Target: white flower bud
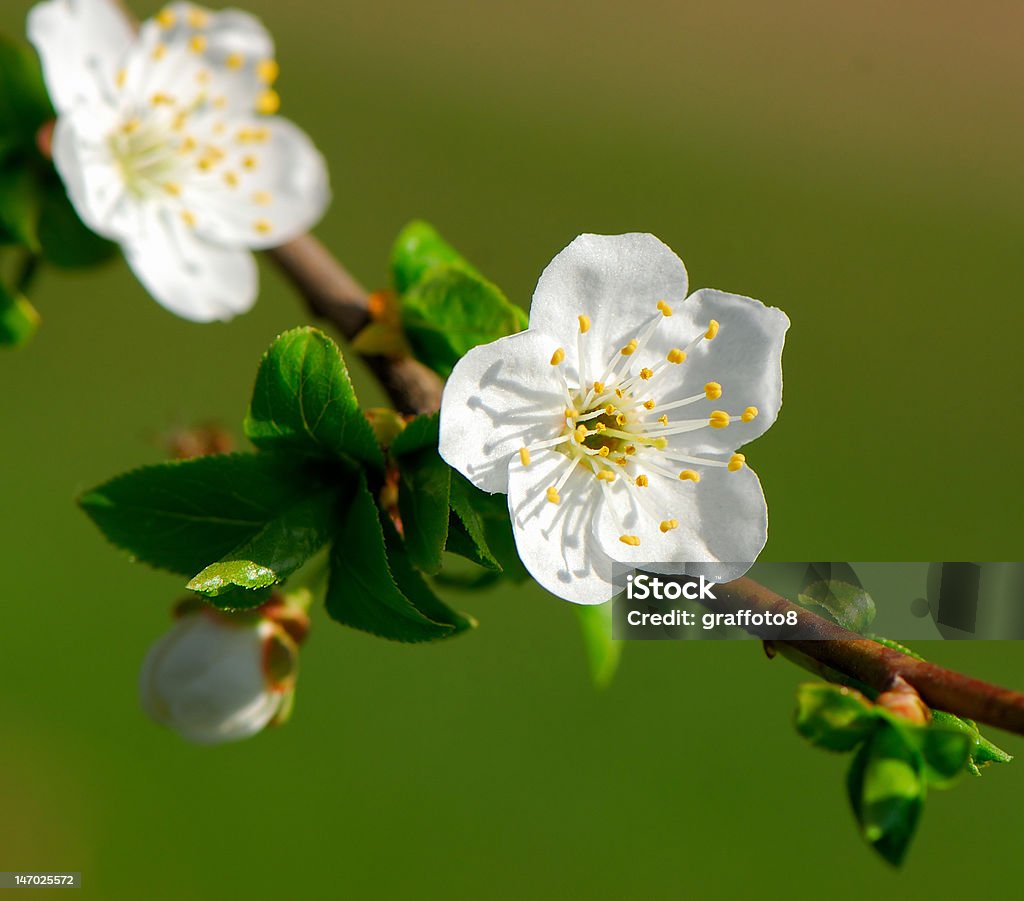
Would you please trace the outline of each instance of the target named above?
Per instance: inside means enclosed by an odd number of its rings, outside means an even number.
[[[290,700],[296,668],[297,645],[278,622],[257,613],[232,617],[207,608],[183,611],[172,629],[152,646],[144,662],[140,678],[140,695],[143,708],[155,722],[172,728],[188,741],[200,744],[215,744],[244,739],[257,733],[276,720]]]

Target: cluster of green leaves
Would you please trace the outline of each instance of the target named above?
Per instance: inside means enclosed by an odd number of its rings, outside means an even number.
[[[886,860],[896,866],[902,862],[918,825],[928,788],[950,788],[963,773],[981,774],[981,768],[991,763],[1006,763],[1012,758],[981,735],[975,722],[934,710],[929,722],[920,725],[872,701],[853,688],[827,683],[810,683],[800,686],[797,697],[796,728],[813,746],[836,752],[854,752],[847,778],[848,797],[863,838]]]
[[[115,248],[82,225],[50,160],[40,150],[40,134],[54,116],[35,53],[26,45],[0,35],[0,252],[5,270],[0,280],[0,345],[21,345],[31,337],[39,323],[38,315],[25,296],[40,261],[68,269],[92,266],[110,257]]]

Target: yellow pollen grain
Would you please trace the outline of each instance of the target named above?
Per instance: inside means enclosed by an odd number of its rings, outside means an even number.
[[[244,55],[238,52],[233,52],[228,54],[225,60],[225,65],[229,70],[236,71],[244,66],[245,62]]]
[[[193,9],[188,12],[187,20],[188,24],[193,28],[199,29],[207,27],[209,23],[209,16],[205,11],[198,9]]]
[[[624,449],[624,453],[627,455],[634,455],[636,452],[636,447],[633,445],[627,445]]]
[[[173,196],[179,196],[181,192],[181,187],[176,183],[172,182],[168,182],[163,185],[165,191],[169,194]]]
[[[556,505],[560,503],[561,498],[554,486],[550,486],[546,491],[546,497],[549,502]]]
[[[709,424],[712,428],[721,429],[728,427],[730,420],[728,413],[719,410],[712,412],[709,418]]]
[[[273,230],[273,226],[271,222],[265,219],[260,219],[255,222],[253,226],[256,232],[262,234],[268,234]]]
[[[695,471],[691,469],[687,469],[680,472],[678,478],[684,481],[691,481],[697,484],[700,480],[700,475]]]
[[[155,107],[162,105],[173,105],[175,101],[174,97],[165,93],[155,93],[151,98],[151,105]]]
[[[657,419],[658,423],[664,426],[668,425],[668,415],[663,415]]]
[[[657,303],[657,308],[666,318],[671,316],[673,312],[672,308],[663,300],[662,300]]]
[[[564,348],[558,347],[552,355],[549,363],[553,366],[561,365],[565,358],[565,352]]]
[[[616,476],[614,472],[610,470],[602,470],[596,473],[596,478],[601,481],[613,482],[615,480]]]
[[[642,403],[646,410],[652,410],[655,406],[655,402],[652,398]]]
[[[234,188],[239,184],[239,179],[236,173],[230,171],[226,171],[223,176],[225,181],[228,186]]]
[[[162,60],[165,56],[168,48],[163,44],[158,44],[154,48],[151,55],[153,60],[158,61]]]
[[[272,85],[278,78],[280,69],[278,63],[273,59],[267,59],[260,61],[257,65],[256,70],[258,78],[266,85]]]
[[[619,541],[627,545],[634,547],[640,546],[640,538],[635,535],[624,534],[619,536]]]
[[[645,367],[641,369],[640,374],[641,379],[648,380],[653,377],[654,373],[651,369]]]
[[[569,419],[574,419],[580,414],[574,408],[570,407],[566,407],[564,411],[564,416]]]
[[[605,390],[605,386],[604,383],[595,381],[593,384],[593,390],[598,394],[603,394]]]
[[[632,339],[620,350],[620,354],[624,356],[629,356],[634,353],[638,346],[638,339]]]
[[[617,465],[622,466],[626,466],[628,461],[624,456],[619,456],[621,457],[613,458],[613,462]]]
[[[624,414],[620,413],[616,415],[615,420],[616,424],[623,427],[626,423],[626,418]]]
[[[604,407],[604,411],[607,415],[611,415],[615,414],[617,408],[613,404],[609,403]]]
[[[280,108],[281,103],[279,94],[272,89],[267,89],[260,94],[257,98],[255,106],[257,112],[263,115],[274,115]]]
[[[599,423],[595,423],[594,431],[598,432],[602,432],[606,431],[606,427],[603,423],[597,422]]]
[[[635,478],[634,483],[637,487],[648,487],[649,483],[649,480],[647,476],[642,473]]]
[[[705,395],[707,399],[712,400],[720,398],[722,395],[722,386],[716,382],[708,382],[704,387]]]
[[[728,471],[733,472],[739,471],[744,466],[746,459],[744,455],[739,453],[735,453],[731,457],[727,465]]]
[[[750,422],[758,416],[758,409],[753,406],[748,406],[741,415],[741,420],[744,422]]]
[[[704,336],[706,340],[713,340],[717,335],[719,331],[720,325],[717,320],[710,320],[708,328]]]
[[[196,218],[192,212],[186,210],[181,213],[182,220],[190,229],[196,225]]]
[[[677,528],[679,524],[677,520],[671,518],[670,520],[662,521],[659,526],[661,533],[666,533]]]
[[[668,443],[667,438],[659,437],[651,445],[657,449],[662,450],[667,449]]]
[[[678,348],[673,348],[666,356],[667,361],[674,364],[680,364],[686,360],[686,353]]]
[[[574,433],[574,437],[577,443],[582,443],[588,435],[588,431],[585,425],[580,424],[576,429]]]
[[[531,458],[529,451],[526,447],[522,447],[519,451],[519,455],[521,463],[524,467],[530,466]]]
[[[254,204],[262,206],[269,206],[272,202],[272,196],[270,192],[264,191],[257,191],[252,194],[252,200]]]
[[[174,12],[168,8],[165,8],[158,13],[155,18],[156,21],[161,28],[168,29],[173,28],[177,20]]]
[[[610,452],[608,446],[604,446],[599,449],[598,454],[601,457],[607,457]]]
[[[258,161],[256,157],[250,155],[243,158],[242,161],[242,166],[248,170],[252,170],[256,168],[258,164]]]
[[[207,38],[203,35],[194,35],[189,42],[189,48],[193,53],[198,54],[204,53],[208,45]]]
[[[591,328],[591,322],[590,317],[581,314],[578,318],[580,332],[584,334]]]
[[[621,389],[617,388],[616,387],[615,392],[616,396],[620,399],[624,398],[624,393]]]

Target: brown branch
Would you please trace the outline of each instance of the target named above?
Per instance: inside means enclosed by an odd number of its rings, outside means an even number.
[[[343,337],[351,341],[370,321],[369,294],[331,253],[312,235],[304,235],[268,253],[292,283],[313,315],[330,322]],[[408,356],[396,357],[365,355],[366,360],[383,385],[398,410],[404,413],[429,413],[439,410],[442,382],[435,373]]]

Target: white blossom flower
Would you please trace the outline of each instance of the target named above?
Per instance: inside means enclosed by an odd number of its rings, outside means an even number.
[[[272,86],[278,71],[271,37],[255,17],[236,10],[213,13],[187,3],[174,3],[142,25],[138,33],[113,0],[47,0],[30,10],[27,34],[40,53],[46,84],[58,115],[52,146],[55,165],[81,218],[95,232],[121,244],[130,267],[155,299],[179,316],[196,321],[227,319],[250,308],[257,294],[258,271],[251,250],[280,245],[309,229],[320,219],[330,199],[326,164],[306,134],[276,114],[280,100]]]
[[[613,564],[642,564],[656,571],[689,573],[720,581],[741,576],[762,550],[767,537],[767,510],[760,483],[736,449],[764,432],[775,421],[782,402],[781,353],[789,321],[784,313],[752,299],[704,288],[687,298],[687,274],[683,263],[667,246],[648,233],[617,236],[581,235],[546,267],[534,292],[528,330],[470,350],[457,364],[442,395],[439,450],[446,461],[484,491],[507,493],[518,552],[533,577],[552,593],[579,604],[601,603],[613,595]]]
[[[289,610],[290,621],[274,615],[238,614],[230,616],[200,605],[184,603],[173,628],[153,645],[146,656],[140,676],[140,695],[143,708],[156,723],[172,728],[189,741],[200,744],[216,744],[248,738],[287,714],[295,678],[297,646],[295,629],[305,630],[304,615]]]

